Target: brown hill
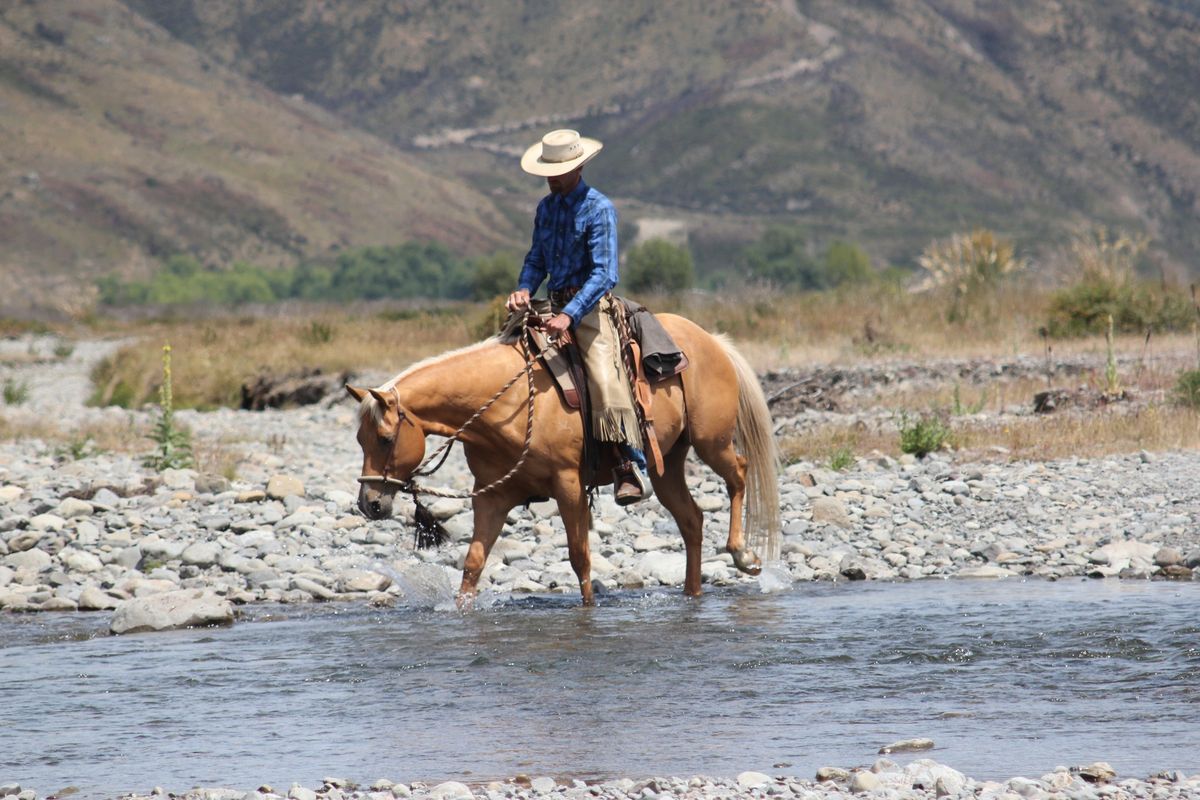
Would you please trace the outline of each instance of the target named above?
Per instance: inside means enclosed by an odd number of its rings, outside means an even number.
[[[0,5],[0,313],[25,313],[38,306],[77,311],[93,297],[93,278],[102,274],[144,275],[164,256],[187,251],[217,265],[244,258],[260,264],[290,263],[302,257],[318,257],[344,247],[420,238],[441,240],[460,252],[481,252],[513,241],[517,229],[492,201],[464,185],[422,169],[412,157],[302,98],[282,96],[220,65],[115,0],[28,0]]]
[[[809,227],[819,240],[842,235],[861,240],[879,257],[908,261],[930,237],[981,224],[1009,233],[1027,248],[1053,243],[1081,226],[1099,223],[1147,233],[1158,243],[1160,258],[1179,272],[1193,271],[1200,233],[1200,10],[1183,0],[1013,0],[926,0],[723,2],[637,0],[572,4],[532,0],[394,3],[389,0],[244,0],[128,0],[129,4],[221,62],[285,94],[297,93],[403,147],[426,148],[443,168],[523,203],[531,190],[514,173],[512,154],[551,125],[571,122],[605,137],[608,148],[592,174],[629,212],[688,220],[695,239],[745,236],[765,221],[793,221]]]

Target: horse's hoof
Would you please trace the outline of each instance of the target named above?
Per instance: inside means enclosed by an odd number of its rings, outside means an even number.
[[[476,597],[475,592],[460,592],[455,599],[457,609],[461,612],[473,611]]]
[[[727,550],[733,558],[734,564],[739,571],[752,576],[756,576],[761,573],[762,565],[761,559],[754,550],[746,548],[739,550]]]

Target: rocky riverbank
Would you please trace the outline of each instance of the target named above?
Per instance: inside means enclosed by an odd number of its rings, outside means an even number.
[[[457,576],[472,530],[467,502],[440,498],[430,506],[453,540],[439,550],[416,551],[411,532],[412,503],[398,502],[397,519],[370,523],[354,509],[360,455],[354,436],[357,410],[347,398],[328,405],[291,410],[183,412],[176,419],[192,430],[198,449],[227,453],[234,480],[200,470],[150,470],[131,452],[79,452],[33,437],[0,443],[0,607],[7,611],[109,611],[136,599],[141,616],[118,615],[114,629],[156,627],[146,617],[191,622],[228,619],[237,603],[354,600],[388,603],[403,591],[392,577],[431,562]],[[1200,453],[1187,451],[1046,462],[957,463],[945,455],[863,458],[839,473],[803,461],[784,468],[780,480],[783,528],[781,559],[765,578],[774,587],[791,580],[911,580],[923,578],[1101,577],[1194,579],[1200,570]],[[602,492],[594,512],[593,575],[605,589],[681,585],[685,555],[673,522],[655,499],[624,511]],[[497,592],[577,592],[563,533],[552,502],[515,510],[489,561],[480,588]],[[130,437],[152,425],[149,412],[86,408],[80,366],[103,351],[100,345],[83,345],[76,356],[38,366],[27,403],[4,410],[11,421],[52,420],[59,430],[125,429]],[[703,577],[711,587],[748,581],[722,552],[729,511],[724,488],[705,467],[693,463],[688,480],[707,518]],[[467,488],[469,477],[458,448],[433,482],[455,488]]]
[[[712,800],[736,797],[817,800],[859,796],[892,800],[903,798],[978,798],[982,800],[1049,800],[1053,798],[1096,800],[1103,798],[1200,798],[1200,776],[1167,771],[1144,779],[1120,779],[1106,763],[1101,762],[1068,768],[1063,766],[1036,778],[1014,777],[1006,781],[980,781],[930,759],[916,759],[902,765],[888,758],[881,758],[868,768],[822,767],[812,779],[748,771],[726,778],[704,776],[609,780],[601,782],[521,776],[508,780],[470,786],[454,780],[440,783],[399,783],[383,778],[362,787],[345,778],[328,777],[316,788],[294,784],[286,789],[264,785],[250,791],[230,788],[196,788],[175,794],[156,786],[150,793],[123,795],[130,800],[161,800],[166,797],[184,800],[397,800],[521,800],[540,797],[549,800],[662,800],[669,798]],[[0,787],[0,797],[10,796],[22,800],[36,800],[38,792],[12,784]]]

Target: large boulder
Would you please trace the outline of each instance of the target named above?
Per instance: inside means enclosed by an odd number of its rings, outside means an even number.
[[[230,602],[209,591],[196,589],[167,592],[128,600],[119,604],[113,614],[109,629],[116,634],[217,625],[232,624],[234,616],[233,607]]]

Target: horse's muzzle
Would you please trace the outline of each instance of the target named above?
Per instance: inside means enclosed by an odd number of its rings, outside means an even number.
[[[373,520],[380,520],[390,518],[392,514],[393,506],[394,491],[385,492],[370,484],[363,483],[360,487],[357,506],[366,518]]]

